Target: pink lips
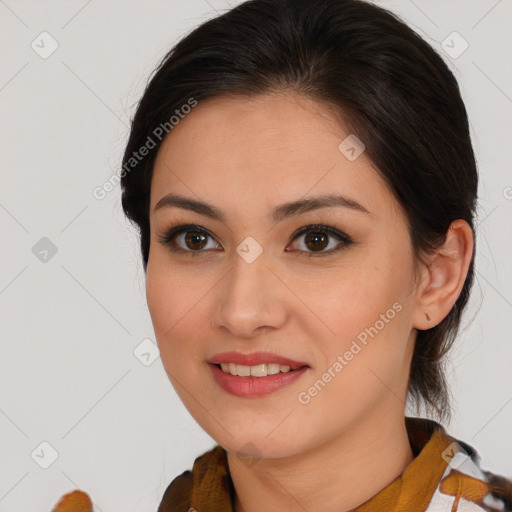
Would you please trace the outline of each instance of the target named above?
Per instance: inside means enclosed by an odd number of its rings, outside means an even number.
[[[249,354],[244,354],[236,352],[226,352],[217,354],[208,360],[210,370],[216,383],[225,391],[235,396],[242,397],[260,397],[272,393],[289,386],[310,370],[309,365],[268,352],[257,352]],[[251,366],[267,363],[275,363],[281,365],[290,367],[290,371],[285,373],[281,372],[276,374],[259,377],[251,376],[245,377],[229,374],[218,367],[222,363],[232,363],[240,365]]]
[[[292,371],[305,366],[310,366],[306,363],[297,361],[268,352],[258,352],[246,354],[232,351],[233,352],[226,352],[217,354],[206,361],[211,364],[230,363],[248,366],[253,366],[266,363],[274,363],[282,365],[290,366]]]
[[[290,385],[300,378],[311,369],[307,367],[303,367],[297,370],[284,373],[280,373],[263,377],[257,377],[251,376],[247,377],[235,376],[225,372],[214,364],[209,364],[214,380],[223,390],[235,396],[248,398],[259,397],[273,393]]]

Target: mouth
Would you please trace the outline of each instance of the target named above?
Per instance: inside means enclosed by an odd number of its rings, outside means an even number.
[[[308,365],[302,365],[292,369],[289,365],[283,365],[275,363],[264,363],[250,366],[231,363],[207,363],[210,369],[214,380],[218,386],[228,393],[237,397],[248,398],[257,398],[272,394],[280,390],[291,386],[309,372],[310,368]]]
[[[278,374],[279,373],[286,373],[290,371],[296,371],[304,367],[310,367],[305,361],[300,362],[271,352],[259,352],[245,353],[232,351],[217,354],[209,358],[206,362],[216,366],[223,371],[229,374],[248,377],[253,376],[258,377]]]
[[[289,373],[310,367],[308,365],[298,364],[294,365],[294,367],[277,363],[264,363],[250,366],[232,363],[209,363],[226,373],[234,376],[260,378],[272,375],[276,375],[282,373]]]

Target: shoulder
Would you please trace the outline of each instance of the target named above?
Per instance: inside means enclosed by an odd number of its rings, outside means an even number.
[[[209,499],[218,489],[219,493],[224,488],[223,484],[228,476],[226,453],[218,444],[214,448],[204,453],[196,458],[191,470],[187,470],[172,480],[165,491],[157,512],[173,512],[175,511],[184,512],[197,507],[197,503],[205,499]]]
[[[455,498],[456,510],[472,512],[492,512],[496,511],[507,512],[512,512],[512,480],[504,476],[483,470],[480,465],[480,457],[473,447],[457,439],[453,444],[453,454],[449,460],[442,478],[436,491],[441,496]]]
[[[176,510],[184,511],[188,510],[188,504],[191,503],[193,484],[193,476],[192,471],[187,470],[177,477],[170,483],[165,491],[159,506],[157,512],[172,512]]]

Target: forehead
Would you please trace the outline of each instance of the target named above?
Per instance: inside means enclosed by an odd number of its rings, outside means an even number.
[[[334,110],[327,105],[293,93],[243,97],[216,97],[201,102],[173,128],[160,147],[154,167],[151,190],[151,211],[162,196],[168,193],[196,196],[238,212],[254,208],[270,209],[273,205],[297,199],[303,196],[339,192],[352,197],[372,211],[378,204],[392,214],[397,206],[385,183],[363,151],[355,160],[349,160],[340,147],[350,134],[340,121]]]

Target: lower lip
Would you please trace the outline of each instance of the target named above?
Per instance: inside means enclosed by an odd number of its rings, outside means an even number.
[[[247,377],[235,376],[223,371],[215,365],[209,363],[210,369],[217,384],[227,392],[233,395],[243,397],[259,397],[264,396],[284,388],[290,385],[299,379],[306,373],[309,367],[303,367],[297,370],[271,375],[264,377]]]

